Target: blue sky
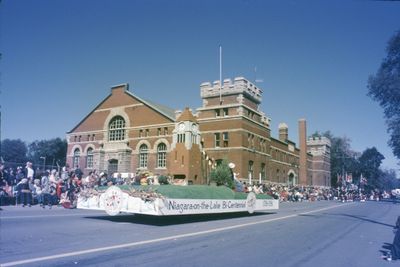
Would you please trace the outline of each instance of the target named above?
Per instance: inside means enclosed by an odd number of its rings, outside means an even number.
[[[264,92],[261,108],[272,120],[272,133],[276,138],[278,123],[285,122],[289,125],[289,138],[297,143],[297,122],[299,118],[307,118],[308,133],[330,130],[335,136],[345,136],[351,139],[352,149],[362,152],[366,148],[375,146],[385,156],[384,167],[399,169],[397,162],[387,144],[388,136],[381,108],[366,95],[368,76],[375,73],[386,54],[387,41],[400,27],[400,3],[375,1],[174,1],[36,0],[2,0],[0,13],[1,89],[2,122],[1,137],[29,141],[62,137],[109,94],[111,86],[122,83],[129,83],[131,93],[178,110],[188,106],[194,109],[201,106],[199,84],[219,79],[219,45],[223,46],[223,78],[245,77],[251,80],[264,79],[258,85]]]

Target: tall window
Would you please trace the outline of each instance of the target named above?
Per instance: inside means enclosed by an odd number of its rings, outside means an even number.
[[[227,132],[223,132],[223,145],[224,147],[228,147],[229,145],[229,133]]]
[[[179,143],[185,143],[185,133],[181,133],[183,134],[178,134],[177,137],[178,140],[176,141]]]
[[[148,149],[147,145],[143,144],[142,144],[139,149],[139,168],[147,168],[148,156]]]
[[[266,165],[265,163],[261,163],[261,179],[264,180],[266,179]]]
[[[73,157],[73,167],[75,167],[79,166],[80,156],[80,150],[81,149],[77,148],[74,150]]]
[[[248,170],[248,174],[249,178],[254,178],[254,174],[253,167],[254,163],[253,161],[249,161]]]
[[[215,136],[215,147],[220,147],[220,133],[216,133],[214,134]]]
[[[223,111],[223,115],[224,117],[229,115],[229,113],[228,108],[224,108]]]
[[[165,168],[166,166],[166,151],[167,149],[165,144],[164,143],[160,143],[157,147],[157,167],[160,168]]]
[[[86,167],[89,168],[93,168],[93,148],[88,148],[87,152],[86,163]]]
[[[124,140],[125,138],[125,120],[120,116],[116,116],[110,121],[109,128],[108,136],[109,141],[117,141]]]
[[[218,117],[220,116],[220,110],[219,109],[215,109],[215,116]]]

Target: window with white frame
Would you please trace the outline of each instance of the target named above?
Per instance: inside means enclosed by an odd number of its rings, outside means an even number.
[[[125,120],[120,116],[116,116],[110,121],[109,125],[108,138],[109,141],[120,141],[125,139]]]
[[[223,145],[224,147],[228,147],[229,145],[229,133],[227,132],[223,132]]]
[[[139,168],[147,168],[148,158],[148,146],[146,144],[142,144],[139,149]]]
[[[93,148],[88,148],[87,150],[86,163],[86,167],[89,168],[93,168]]]
[[[166,156],[167,148],[165,144],[164,143],[160,143],[157,147],[157,167],[160,168],[166,168]]]
[[[215,147],[220,147],[220,133],[216,133],[214,134],[215,138]]]
[[[80,153],[81,153],[79,148],[77,148],[74,150],[73,157],[73,166],[75,167],[79,166],[80,158]]]

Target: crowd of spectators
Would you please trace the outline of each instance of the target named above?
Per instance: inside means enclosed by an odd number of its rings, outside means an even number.
[[[82,177],[82,172],[77,169],[70,172],[67,165],[59,171],[55,169],[49,170],[32,169],[32,162],[27,162],[25,167],[19,166],[15,169],[11,168],[5,169],[3,164],[0,164],[0,205],[16,204],[17,205],[21,203],[22,207],[38,204],[44,208],[47,206],[50,208],[54,205],[59,205],[67,202],[72,203],[75,194],[79,188],[79,182]]]
[[[24,168],[20,166],[15,169],[10,168],[6,170],[3,164],[0,164],[0,205],[18,204],[23,207],[37,204],[41,206],[50,208],[54,205],[61,205],[67,208],[72,208],[76,206],[77,195],[83,188],[92,187],[116,185],[122,185],[126,184],[131,185],[165,184],[172,183],[181,185],[185,185],[165,176],[150,175],[147,173],[137,173],[126,178],[122,178],[121,173],[109,176],[104,172],[99,173],[95,170],[90,172],[87,176],[83,177],[83,173],[78,167],[71,170],[66,166],[59,170],[54,169],[45,171],[38,169],[34,172],[31,162],[28,162]],[[282,202],[318,201],[322,200],[353,201],[378,200],[391,197],[390,192],[384,192],[373,191],[366,193],[365,191],[357,189],[291,185],[274,183],[249,184],[235,180],[237,191],[250,192],[254,192],[257,194],[267,194]]]

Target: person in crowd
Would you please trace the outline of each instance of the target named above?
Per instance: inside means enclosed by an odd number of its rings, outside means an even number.
[[[16,184],[17,184],[16,179],[16,175],[13,168],[10,167],[8,171],[8,183],[11,187],[12,186]]]
[[[381,257],[387,261],[398,260],[400,259],[400,216],[398,216],[397,219],[395,226],[393,230],[395,232],[395,236],[389,252],[384,256]]]
[[[4,169],[4,165],[0,163],[0,187],[7,179],[6,174]]]
[[[80,170],[79,166],[76,166],[75,170],[74,171],[75,175],[80,179],[82,179],[83,173],[81,169]]]
[[[4,174],[4,164],[3,166],[0,162],[0,187],[4,185],[6,181],[6,178]]]
[[[117,176],[115,180],[115,184],[118,185],[122,185],[124,182],[124,178],[123,180],[122,175],[121,173],[117,173]]]
[[[28,161],[26,164],[26,177],[28,180],[32,180],[34,179],[34,175],[35,173],[32,167],[32,162]]]
[[[69,178],[69,166],[67,165],[63,167],[62,166],[61,176],[61,180],[65,180],[63,181],[67,180],[68,176]]]
[[[77,186],[75,180],[76,175],[74,175],[68,179],[65,185],[67,197],[71,203],[72,203],[75,197],[75,193],[77,189]]]
[[[0,186],[0,206],[5,205],[13,204],[12,203],[12,188],[11,184],[10,186],[6,180],[3,185],[4,186]],[[1,211],[1,207],[0,209]]]
[[[50,185],[51,183],[48,170],[46,171],[42,177],[41,180],[42,192],[42,200],[41,204],[42,208],[45,208],[46,205],[48,205],[50,209],[52,206],[51,196],[50,193]]]
[[[57,178],[57,171],[56,169],[52,169],[50,173],[50,175],[48,175],[49,181],[49,182],[56,183],[58,179]]]
[[[395,227],[395,232],[396,232],[391,249],[391,254],[392,260],[399,260],[400,258],[400,216],[398,216]]]
[[[42,205],[42,190],[40,182],[40,179],[35,179],[33,182],[32,188],[31,191],[32,191],[33,203],[38,203],[41,207]]]
[[[106,186],[107,184],[107,173],[103,172],[100,173],[99,182],[99,186]]]
[[[0,206],[4,205],[9,201],[7,201],[9,196],[6,191],[6,186],[9,186],[5,178],[4,180],[4,176],[0,176]]]
[[[59,200],[61,199],[61,194],[65,192],[66,191],[65,188],[65,183],[63,179],[61,179],[57,181],[56,186],[56,195]]]
[[[31,207],[32,197],[28,179],[27,178],[23,178],[18,185],[20,189],[21,195],[21,199],[22,207],[25,207],[27,204],[30,208]]]
[[[56,191],[57,183],[54,183],[50,182],[49,189],[50,200],[49,205],[50,210],[52,207],[52,205],[54,205],[58,204],[60,200],[57,195],[57,189]]]
[[[21,166],[19,166],[17,167],[16,178],[16,184],[20,183],[21,181],[24,177],[25,176],[23,170]]]

